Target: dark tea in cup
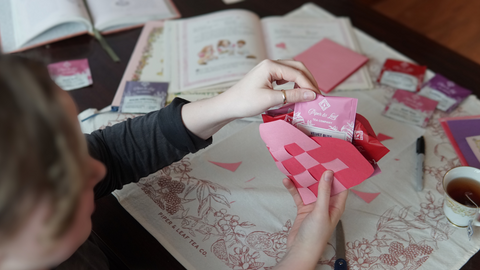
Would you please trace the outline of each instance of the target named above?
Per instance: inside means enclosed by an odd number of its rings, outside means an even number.
[[[460,177],[450,181],[447,186],[446,191],[449,196],[453,199],[459,203],[469,207],[475,207],[480,206],[480,182],[471,178],[464,177]]]

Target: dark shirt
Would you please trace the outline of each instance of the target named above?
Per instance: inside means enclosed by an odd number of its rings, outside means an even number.
[[[104,129],[95,131],[86,136],[89,152],[91,156],[105,164],[107,171],[105,178],[94,188],[96,200],[132,182],[136,182],[141,178],[157,171],[166,166],[183,158],[186,154],[195,152],[211,144],[212,139],[203,140],[192,133],[184,126],[181,115],[182,106],[188,102],[177,97],[170,105],[159,111],[153,112],[141,117],[137,117]],[[89,238],[70,258],[55,269],[109,269],[108,259],[96,244],[97,238],[93,233]]]

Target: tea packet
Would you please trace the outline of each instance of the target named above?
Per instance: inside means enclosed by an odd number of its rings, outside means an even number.
[[[293,120],[292,124],[309,136],[320,137],[331,137],[341,139],[352,143],[356,112],[358,100],[354,98],[317,95],[316,99],[308,102],[296,103],[295,106]]]
[[[394,94],[391,100],[387,105],[384,110],[383,115],[388,117],[402,122],[424,127],[427,125],[434,111],[438,104],[438,101],[430,99],[426,97],[404,90],[398,89]]]
[[[168,88],[168,83],[156,82],[127,81],[120,106],[120,112],[125,113],[148,113],[162,108],[165,106]]]
[[[449,80],[441,75],[437,74],[431,79],[425,83],[419,93],[421,95],[437,101],[438,101],[437,109],[447,112],[451,112],[466,98],[473,92],[460,86]]]
[[[373,129],[367,119],[361,115],[357,113],[356,116],[354,132],[353,144],[359,151],[371,164],[375,164],[377,162],[387,154],[390,150],[381,143],[378,139]]]
[[[384,64],[377,80],[379,83],[394,87],[395,88],[406,90],[413,92],[418,92],[420,89],[423,82],[426,71],[426,66],[421,66],[414,64],[402,61],[391,59],[387,59]]]
[[[93,82],[89,66],[88,59],[82,59],[78,60],[65,61],[51,64],[50,63],[47,67],[51,77],[54,82],[62,89],[67,91],[82,88],[87,86],[92,85]]]

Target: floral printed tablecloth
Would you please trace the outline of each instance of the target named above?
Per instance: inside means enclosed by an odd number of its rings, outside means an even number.
[[[135,218],[180,262],[188,269],[270,269],[282,258],[286,249],[286,240],[296,213],[295,205],[282,184],[283,174],[279,172],[258,133],[258,123],[249,124],[243,121],[236,121],[227,126],[214,136],[214,145],[184,159],[114,193],[123,207]],[[480,249],[480,231],[476,230],[473,240],[469,241],[465,230],[456,228],[449,224],[442,211],[443,193],[441,182],[444,173],[453,167],[461,165],[437,119],[448,115],[437,110],[426,129],[406,125],[381,116],[380,112],[393,94],[394,89],[376,84],[373,90],[332,93],[336,95],[351,96],[359,99],[359,112],[368,118],[376,130],[394,138],[383,143],[392,151],[379,163],[383,172],[354,188],[360,191],[382,193],[369,205],[351,192],[348,197],[346,209],[342,217],[347,245],[346,249],[349,269],[458,269]],[[356,30],[363,51],[370,58],[369,67],[372,78],[376,77],[385,58],[408,59],[381,43]],[[415,139],[423,133],[426,141],[425,187],[421,193],[414,190],[415,161]],[[82,129],[87,132],[120,122],[132,116],[107,112],[82,123]],[[471,95],[461,106],[449,115],[455,116],[480,114],[480,101]],[[335,241],[333,236],[316,269],[332,269],[335,258]],[[215,165],[209,161],[229,163],[242,162],[235,173]],[[332,16],[316,7],[307,6],[306,10],[318,18]],[[302,8],[291,15],[306,14]]]

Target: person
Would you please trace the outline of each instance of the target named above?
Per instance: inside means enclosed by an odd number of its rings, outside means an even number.
[[[181,99],[176,99],[168,106],[160,110],[96,131],[89,135],[83,135],[79,126],[75,104],[69,95],[54,84],[43,64],[26,58],[0,55],[0,185],[0,269],[109,269],[108,261],[91,236],[91,215],[94,210],[94,200],[106,195],[128,183],[135,181],[180,159],[187,154],[208,146],[212,141],[211,136],[222,127],[234,119],[258,114],[271,107],[286,102],[299,102],[313,100],[319,92],[315,80],[302,63],[291,60],[264,61],[255,67],[241,80],[227,91],[213,98],[190,103]],[[319,195],[316,204],[304,205],[291,181],[285,178],[284,183],[298,206],[298,213],[288,240],[288,250],[284,258],[276,267],[280,269],[313,269],[321,254],[344,209],[347,192],[330,197],[330,186],[334,174],[328,170],[319,185]],[[299,88],[283,92],[272,90],[273,81],[280,83],[293,80]]]

